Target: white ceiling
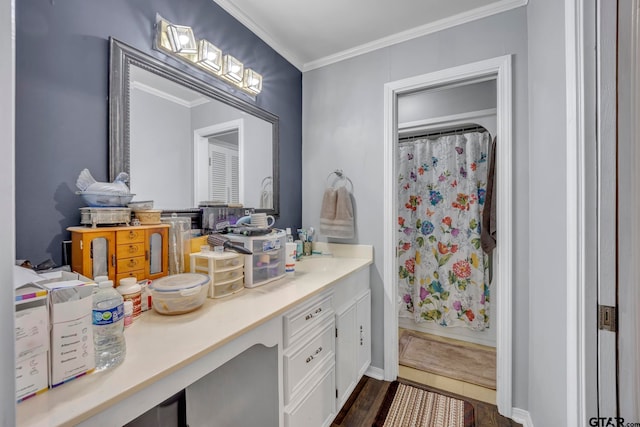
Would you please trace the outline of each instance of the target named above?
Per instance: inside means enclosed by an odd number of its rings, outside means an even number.
[[[246,26],[300,70],[306,71],[389,45],[527,4],[527,0],[266,0],[213,0]]]

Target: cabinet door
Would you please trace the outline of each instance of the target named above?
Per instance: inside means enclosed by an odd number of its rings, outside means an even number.
[[[355,302],[336,315],[336,378],[337,400],[337,408],[341,408],[344,403],[347,399],[357,383],[358,368],[356,355],[358,350],[359,342],[356,325],[357,323],[356,306]]]
[[[145,250],[145,259],[146,263],[145,268],[146,277],[151,280],[168,275],[168,228],[162,227],[157,228],[151,228],[146,230]]]
[[[371,293],[368,289],[363,295],[359,297],[356,303],[357,323],[357,367],[358,377],[356,381],[359,381],[360,378],[369,367],[371,360]]]
[[[111,231],[95,231],[97,232],[72,233],[72,269],[85,276],[92,278],[102,275],[107,275],[111,280],[115,279],[115,234]]]

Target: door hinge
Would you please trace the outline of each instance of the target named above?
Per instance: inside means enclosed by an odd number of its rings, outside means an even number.
[[[338,389],[336,389],[336,400],[338,397]]]
[[[338,330],[339,329],[335,328],[335,336],[337,339],[338,335]]]
[[[610,306],[598,305],[598,327],[600,330],[604,330],[613,332],[617,332],[617,310],[615,306]]]

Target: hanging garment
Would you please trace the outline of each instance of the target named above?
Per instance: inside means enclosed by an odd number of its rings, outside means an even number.
[[[424,139],[400,144],[399,151],[398,198],[398,248],[400,316],[413,318],[417,322],[431,321],[443,326],[465,326],[475,330],[485,330],[489,322],[488,261],[481,247],[481,216],[486,197],[487,155],[490,137],[488,132],[474,132],[466,134],[443,136],[436,139]]]
[[[489,157],[485,205],[482,214],[481,240],[482,248],[486,254],[491,254],[496,245],[497,226],[496,221],[496,206],[495,178],[496,138],[494,138],[490,148]]]

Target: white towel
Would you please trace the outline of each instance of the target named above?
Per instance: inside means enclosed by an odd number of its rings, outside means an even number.
[[[325,236],[330,237],[348,239],[353,238],[355,234],[353,208],[350,192],[343,186],[336,188],[327,188],[324,193],[321,210],[320,225],[320,232]]]

